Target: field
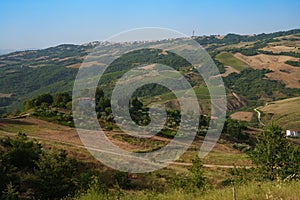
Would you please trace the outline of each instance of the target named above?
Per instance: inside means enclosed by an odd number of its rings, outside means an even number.
[[[71,155],[79,159],[82,159],[86,162],[95,163],[100,169],[104,166],[92,157],[87,151],[83,145],[75,129],[68,127],[48,122],[38,119],[30,117],[28,117],[21,119],[0,119],[0,137],[14,136],[19,131],[26,133],[29,138],[38,140],[39,141],[47,146],[52,146],[56,148],[64,149]],[[227,170],[236,166],[245,166],[247,167],[252,165],[246,154],[233,148],[231,143],[221,139],[215,146],[213,150],[203,160],[205,172],[209,181],[215,185],[219,185],[228,178],[227,174]],[[151,148],[164,145],[170,141],[169,139],[156,136],[148,140],[143,140],[139,138],[126,136],[119,131],[111,131],[106,134],[114,144],[124,149],[131,151],[151,150]],[[168,172],[168,174],[173,173],[176,167],[176,173],[187,173],[187,168],[191,166],[191,162],[198,154],[203,141],[203,137],[197,137],[189,149],[178,160],[162,170]]]
[[[267,123],[270,121],[275,121],[280,125],[286,129],[291,129],[300,130],[300,97],[295,97],[297,98],[291,98],[274,102],[268,103],[268,104],[259,110],[263,112],[262,122]]]
[[[241,121],[246,121],[250,122],[252,120],[253,114],[252,112],[247,112],[239,111],[241,112],[236,112],[230,115],[230,118],[233,119]]]
[[[24,132],[29,136],[41,140],[50,141],[76,147],[84,148],[82,143],[76,131],[76,129],[30,117],[27,117],[22,119],[0,119],[0,134],[3,136],[7,136],[14,135],[18,132]],[[230,142],[220,141],[214,148],[211,154],[204,159],[205,164],[231,165],[236,164],[249,164],[248,159],[241,152],[236,150],[232,148]],[[148,146],[160,144],[164,145],[170,141],[170,139],[157,136],[153,137],[147,141],[140,141],[141,139],[134,137],[130,137],[122,132],[115,130],[117,131],[106,131],[107,136],[111,139],[113,143],[120,146],[125,149],[130,150],[134,150],[144,148]],[[202,143],[202,138],[196,138],[189,151],[180,158],[180,162],[185,162],[190,163],[192,159],[196,156]],[[237,163],[234,161],[240,161]]]
[[[242,61],[231,54],[232,53],[226,52],[222,52],[216,56],[216,59],[220,62],[226,66],[228,66],[232,67],[237,70],[240,71],[248,67],[250,67],[243,61]]]
[[[273,71],[273,72],[266,74],[267,77],[272,80],[276,80],[282,82],[286,84],[286,87],[293,88],[300,88],[300,82],[299,84],[300,76],[300,68],[294,67],[284,63],[289,60],[294,61],[300,60],[298,59],[290,56],[274,55],[269,55],[261,54],[253,56],[246,56],[240,53],[235,53],[234,56],[248,64],[251,67],[255,69],[269,69]]]

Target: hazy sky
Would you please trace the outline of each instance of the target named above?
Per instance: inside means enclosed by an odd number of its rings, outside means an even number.
[[[104,1],[100,0],[24,0],[0,0],[0,49],[9,49],[42,48],[53,46],[63,43],[73,43],[78,44],[98,40],[103,40],[122,31],[134,28],[147,27],[160,27],[174,29],[190,36],[195,29],[195,35],[202,35],[235,33],[244,34],[270,32],[300,28],[300,0],[222,0],[122,0],[108,0]]]

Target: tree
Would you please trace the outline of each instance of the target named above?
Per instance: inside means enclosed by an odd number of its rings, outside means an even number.
[[[191,168],[189,170],[192,174],[192,183],[196,188],[200,189],[204,189],[204,188],[206,184],[206,178],[204,176],[203,165],[200,159],[200,158],[197,157],[193,160]]]
[[[227,119],[225,124],[224,131],[230,136],[234,139],[241,141],[242,140],[248,140],[249,138],[249,136],[241,131],[246,128],[244,125],[239,122],[235,120],[229,119]]]
[[[132,98],[131,103],[131,107],[132,105],[133,109],[137,110],[142,109],[143,105],[144,104],[140,101],[139,101],[137,97],[133,97],[135,98]]]
[[[6,149],[6,150],[3,156],[3,160],[8,164],[23,170],[30,171],[32,171],[35,166],[35,162],[38,160],[40,155],[42,151],[42,146],[38,143],[34,141],[28,141],[28,140],[27,136],[23,133],[18,133],[17,137],[14,139],[8,138],[1,141],[2,146]]]
[[[261,137],[258,142],[254,150],[250,153],[250,157],[255,165],[256,164],[259,170],[263,177],[273,180],[277,178],[284,179],[291,176],[293,177],[299,173],[300,167],[300,151],[298,146],[295,146],[289,143],[284,135],[282,128],[276,124],[272,123],[272,124],[266,127],[262,133]]]
[[[104,92],[101,88],[97,87],[96,90],[95,96],[96,102],[99,102],[101,98],[104,98]]]
[[[45,103],[49,105],[51,105],[53,102],[53,96],[51,94],[47,93],[40,95],[37,97],[36,96],[35,102],[35,106],[39,106],[43,103]]]
[[[75,160],[67,158],[67,153],[63,151],[59,153],[53,152],[46,152],[42,155],[37,163],[37,167],[34,172],[35,177],[31,181],[32,186],[35,191],[35,196],[39,199],[59,199],[65,197],[69,195],[73,195],[76,190],[77,182],[75,174],[77,167],[77,163]]]
[[[63,93],[56,93],[53,99],[53,102],[54,106],[65,108],[66,108],[66,104],[72,100],[72,99],[69,93],[65,92],[61,92]]]

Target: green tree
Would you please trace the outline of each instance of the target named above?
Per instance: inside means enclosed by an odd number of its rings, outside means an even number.
[[[35,166],[35,162],[38,160],[42,150],[41,151],[42,146],[38,143],[34,141],[29,141],[27,137],[24,133],[18,133],[15,139],[7,138],[2,140],[1,143],[5,150],[3,157],[4,162],[8,164],[23,170],[30,171],[32,171]]]
[[[96,90],[95,96],[96,102],[99,102],[101,98],[104,98],[104,92],[101,88],[97,87]]]
[[[142,102],[137,99],[139,98],[134,97],[133,99],[132,97],[131,103],[131,107],[132,105],[133,109],[137,110],[142,109],[143,105],[143,103]]]
[[[193,160],[191,168],[188,170],[192,173],[192,177],[191,181],[194,186],[199,189],[204,189],[206,184],[206,178],[204,176],[203,165],[201,160],[199,160],[201,159],[197,157]]]
[[[51,94],[47,93],[40,95],[36,97],[35,102],[35,106],[39,106],[43,103],[45,103],[49,105],[51,105],[53,102],[53,96]]]
[[[75,192],[77,188],[77,181],[75,173],[77,169],[77,163],[75,160],[67,158],[66,152],[62,151],[58,153],[52,151],[50,152],[46,152],[42,155],[37,163],[37,167],[34,172],[35,177],[31,180],[31,184],[34,191],[35,195],[38,199],[59,199],[70,195],[72,196]]]
[[[69,93],[65,92],[61,92],[63,93],[57,93],[54,95],[53,102],[54,106],[65,108],[66,108],[66,104],[71,101],[71,97]]]
[[[299,147],[289,143],[287,140],[281,127],[273,123],[266,127],[262,133],[261,137],[258,142],[254,150],[250,153],[250,157],[253,163],[257,165],[258,169],[263,177],[273,180],[278,178],[283,179],[290,177],[296,177],[297,174],[299,174],[300,166],[300,152]]]
[[[242,130],[246,128],[245,126],[238,121],[230,119],[227,119],[225,123],[224,131],[230,136],[234,139],[241,141],[248,140],[249,138],[249,136],[245,133],[242,132]]]

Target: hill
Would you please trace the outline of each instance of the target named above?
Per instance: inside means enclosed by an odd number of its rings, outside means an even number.
[[[267,103],[267,105],[260,108],[260,112],[261,110],[263,113],[262,118],[262,122],[275,121],[279,124],[286,129],[297,130],[299,130],[300,126],[300,97],[296,97],[294,98],[290,98],[273,102]]]
[[[228,108],[231,112],[239,109],[263,104],[266,101],[283,99],[300,95],[300,72],[300,68],[296,66],[299,59],[299,38],[300,28],[295,30],[276,32],[276,33],[252,35],[243,35],[229,34],[223,37],[215,36],[217,35],[195,37],[194,39],[202,45],[210,54],[214,60],[222,74],[227,89],[228,99]],[[0,82],[1,86],[0,91],[0,113],[15,112],[22,109],[22,105],[25,100],[44,93],[72,92],[73,83],[79,67],[87,54],[92,51],[95,46],[113,54],[113,50],[117,47],[129,45],[126,43],[118,43],[114,44],[110,43],[93,42],[82,45],[78,45],[66,44],[40,50],[31,50],[15,52],[0,56]],[[205,85],[203,81],[194,71],[189,71],[189,64],[175,55],[158,51],[142,51],[129,54],[122,59],[116,60],[105,74],[101,83],[103,87],[111,88],[119,77],[132,67],[142,64],[150,64],[154,62],[159,62],[171,66],[177,70],[181,71],[184,75],[198,91],[205,91]],[[158,86],[150,86],[145,88],[143,92],[137,92],[136,95],[145,95],[144,99],[151,98],[149,94],[157,96],[166,102],[171,101],[174,97],[168,96],[168,91]],[[92,60],[85,63],[88,67],[98,63]],[[202,104],[207,105],[206,99],[207,94],[203,93]],[[204,112],[209,113],[208,106],[204,106]],[[157,45],[157,41],[150,41],[153,46]],[[130,45],[140,46],[139,42]],[[236,98],[232,93],[238,94],[239,98]]]
[[[95,109],[98,121],[112,143],[130,152],[151,152],[161,148],[170,142],[177,132],[181,114],[178,110],[179,105],[173,92],[165,88],[154,84],[145,85],[138,89],[130,100],[130,116],[138,125],[146,125],[152,121],[149,117],[149,106],[155,103],[163,103],[167,109],[167,120],[162,129],[154,136],[148,139],[131,136],[123,132],[115,123],[111,110],[110,99],[111,91],[120,77],[135,66],[145,70],[155,67],[154,63],[170,65],[188,80],[196,93],[202,112],[200,116],[196,137],[192,144],[182,156],[167,167],[154,172],[141,174],[115,172],[94,159],[88,152],[80,140],[73,123],[72,102],[71,92],[74,80],[83,59],[98,44],[100,48],[113,54],[116,47],[125,47],[129,43],[91,43],[83,45],[62,45],[42,50],[22,51],[0,56],[0,105],[3,113],[22,108],[22,115],[14,113],[0,119],[0,160],[4,164],[7,158],[10,164],[26,168],[4,168],[0,166],[0,170],[10,169],[4,178],[5,185],[1,185],[7,192],[19,191],[22,196],[39,195],[39,190],[34,191],[34,187],[42,189],[46,195],[49,191],[43,188],[44,184],[31,185],[27,183],[45,183],[58,177],[66,177],[58,183],[63,185],[61,197],[69,195],[81,194],[79,199],[99,198],[99,196],[112,195],[112,198],[135,198],[148,199],[153,197],[180,198],[195,198],[200,193],[202,198],[211,198],[202,191],[217,193],[212,198],[224,198],[231,197],[231,185],[237,186],[237,196],[244,198],[253,197],[253,193],[257,191],[257,199],[274,196],[282,198],[295,197],[286,191],[291,188],[291,184],[282,184],[283,190],[279,190],[271,183],[265,182],[253,166],[250,152],[254,149],[261,130],[249,126],[259,126],[252,108],[268,104],[261,107],[263,123],[274,119],[285,128],[296,129],[300,126],[299,103],[300,90],[296,81],[299,74],[295,73],[278,78],[278,74],[297,69],[299,56],[298,49],[298,37],[300,30],[245,36],[230,34],[223,37],[215,36],[196,37],[195,39],[205,47],[217,64],[226,87],[230,117],[226,121],[220,138],[209,155],[197,164],[196,159],[210,123],[215,121],[217,116],[209,116],[211,97],[203,79],[194,71],[190,63],[170,52],[153,49],[144,49],[131,52],[120,58],[115,60],[101,78],[95,96]],[[15,163],[14,156],[19,156],[18,152],[32,153],[29,145],[22,144],[32,144],[36,151],[29,163],[31,168],[19,162]],[[9,181],[15,177],[19,177],[15,184],[22,189],[9,188]],[[69,167],[76,172],[81,172],[74,176],[64,171],[64,167]],[[100,64],[91,58],[85,65],[93,69],[93,65]],[[67,159],[66,154],[83,162],[77,163]],[[64,149],[66,153],[54,154],[52,149]],[[61,167],[58,171],[48,170],[52,165]],[[33,142],[26,143],[25,136],[21,133],[26,133]],[[223,196],[215,191],[222,187]],[[151,45],[157,45],[157,41],[151,41]],[[296,160],[293,153],[290,160]],[[246,184],[253,182],[253,188]],[[144,79],[142,74],[138,79]],[[43,172],[51,173],[45,176]],[[132,44],[138,46],[140,42]],[[108,151],[104,153],[117,153]],[[69,188],[70,183],[75,184]],[[173,76],[167,70],[168,75]],[[275,48],[276,43],[279,47]]]

